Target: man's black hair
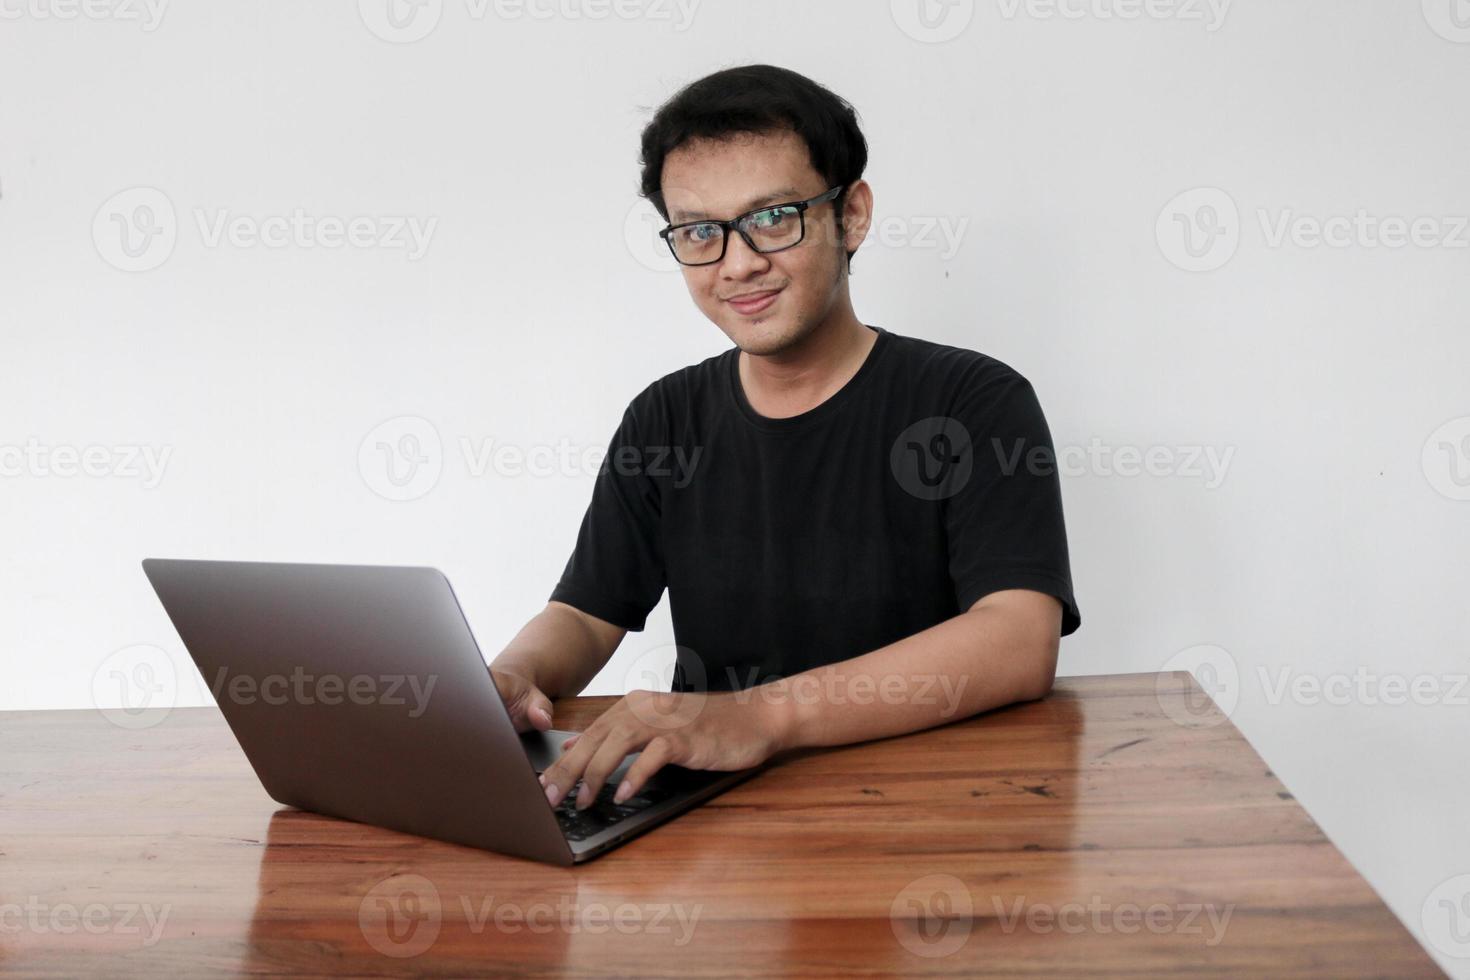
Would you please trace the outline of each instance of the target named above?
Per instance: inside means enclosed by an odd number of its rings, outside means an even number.
[[[741,134],[763,134],[789,129],[805,142],[813,168],[825,179],[824,189],[842,184],[844,191],[832,202],[840,235],[842,228],[842,212],[847,186],[861,177],[867,162],[867,146],[853,106],[830,90],[795,71],[770,65],[756,64],[724,69],[687,84],[659,108],[641,134],[641,192],[667,221],[668,213],[661,191],[662,170],[668,154],[688,141],[699,139],[725,139]],[[849,272],[854,252],[847,251]]]

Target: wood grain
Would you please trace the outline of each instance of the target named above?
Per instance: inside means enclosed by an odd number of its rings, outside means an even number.
[[[1049,698],[907,737],[796,755],[714,801],[585,866],[557,868],[288,810],[267,798],[216,709],[179,709],[152,729],[125,731],[93,711],[0,713],[0,971],[9,976],[264,974],[743,977],[760,975],[871,976],[1443,976],[1436,966],[1230,723],[1207,703],[1187,673],[1063,678]],[[582,728],[614,699],[585,697],[556,705],[556,727]]]

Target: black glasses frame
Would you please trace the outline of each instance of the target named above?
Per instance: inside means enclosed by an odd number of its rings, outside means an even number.
[[[663,238],[678,263],[687,266],[702,266],[720,262],[726,253],[731,229],[737,232],[752,250],[762,254],[769,254],[793,247],[805,240],[805,213],[809,208],[834,199],[843,192],[846,185],[838,185],[815,197],[806,200],[764,205],[729,220],[705,219],[668,225],[657,234]],[[760,249],[752,239],[745,226],[756,214],[783,208],[796,208],[800,225],[798,239],[788,244],[769,249]],[[699,225],[709,225],[718,226],[722,233],[719,255],[707,261],[699,262],[685,262],[677,255],[670,236],[679,229]]]

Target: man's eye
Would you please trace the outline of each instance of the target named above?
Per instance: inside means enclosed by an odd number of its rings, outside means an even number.
[[[793,212],[788,208],[776,208],[758,212],[752,216],[752,224],[758,228],[772,228],[779,227]]]
[[[719,230],[715,225],[702,224],[685,227],[679,230],[679,234],[690,243],[701,244],[709,242],[719,234]]]

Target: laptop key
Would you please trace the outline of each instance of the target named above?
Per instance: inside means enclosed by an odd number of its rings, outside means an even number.
[[[591,804],[584,810],[576,809],[575,798],[582,785],[579,781],[554,810],[564,834],[569,840],[580,841],[640,812],[648,807],[669,797],[671,792],[650,786],[621,804],[611,802],[617,790],[615,785],[605,785]]]

